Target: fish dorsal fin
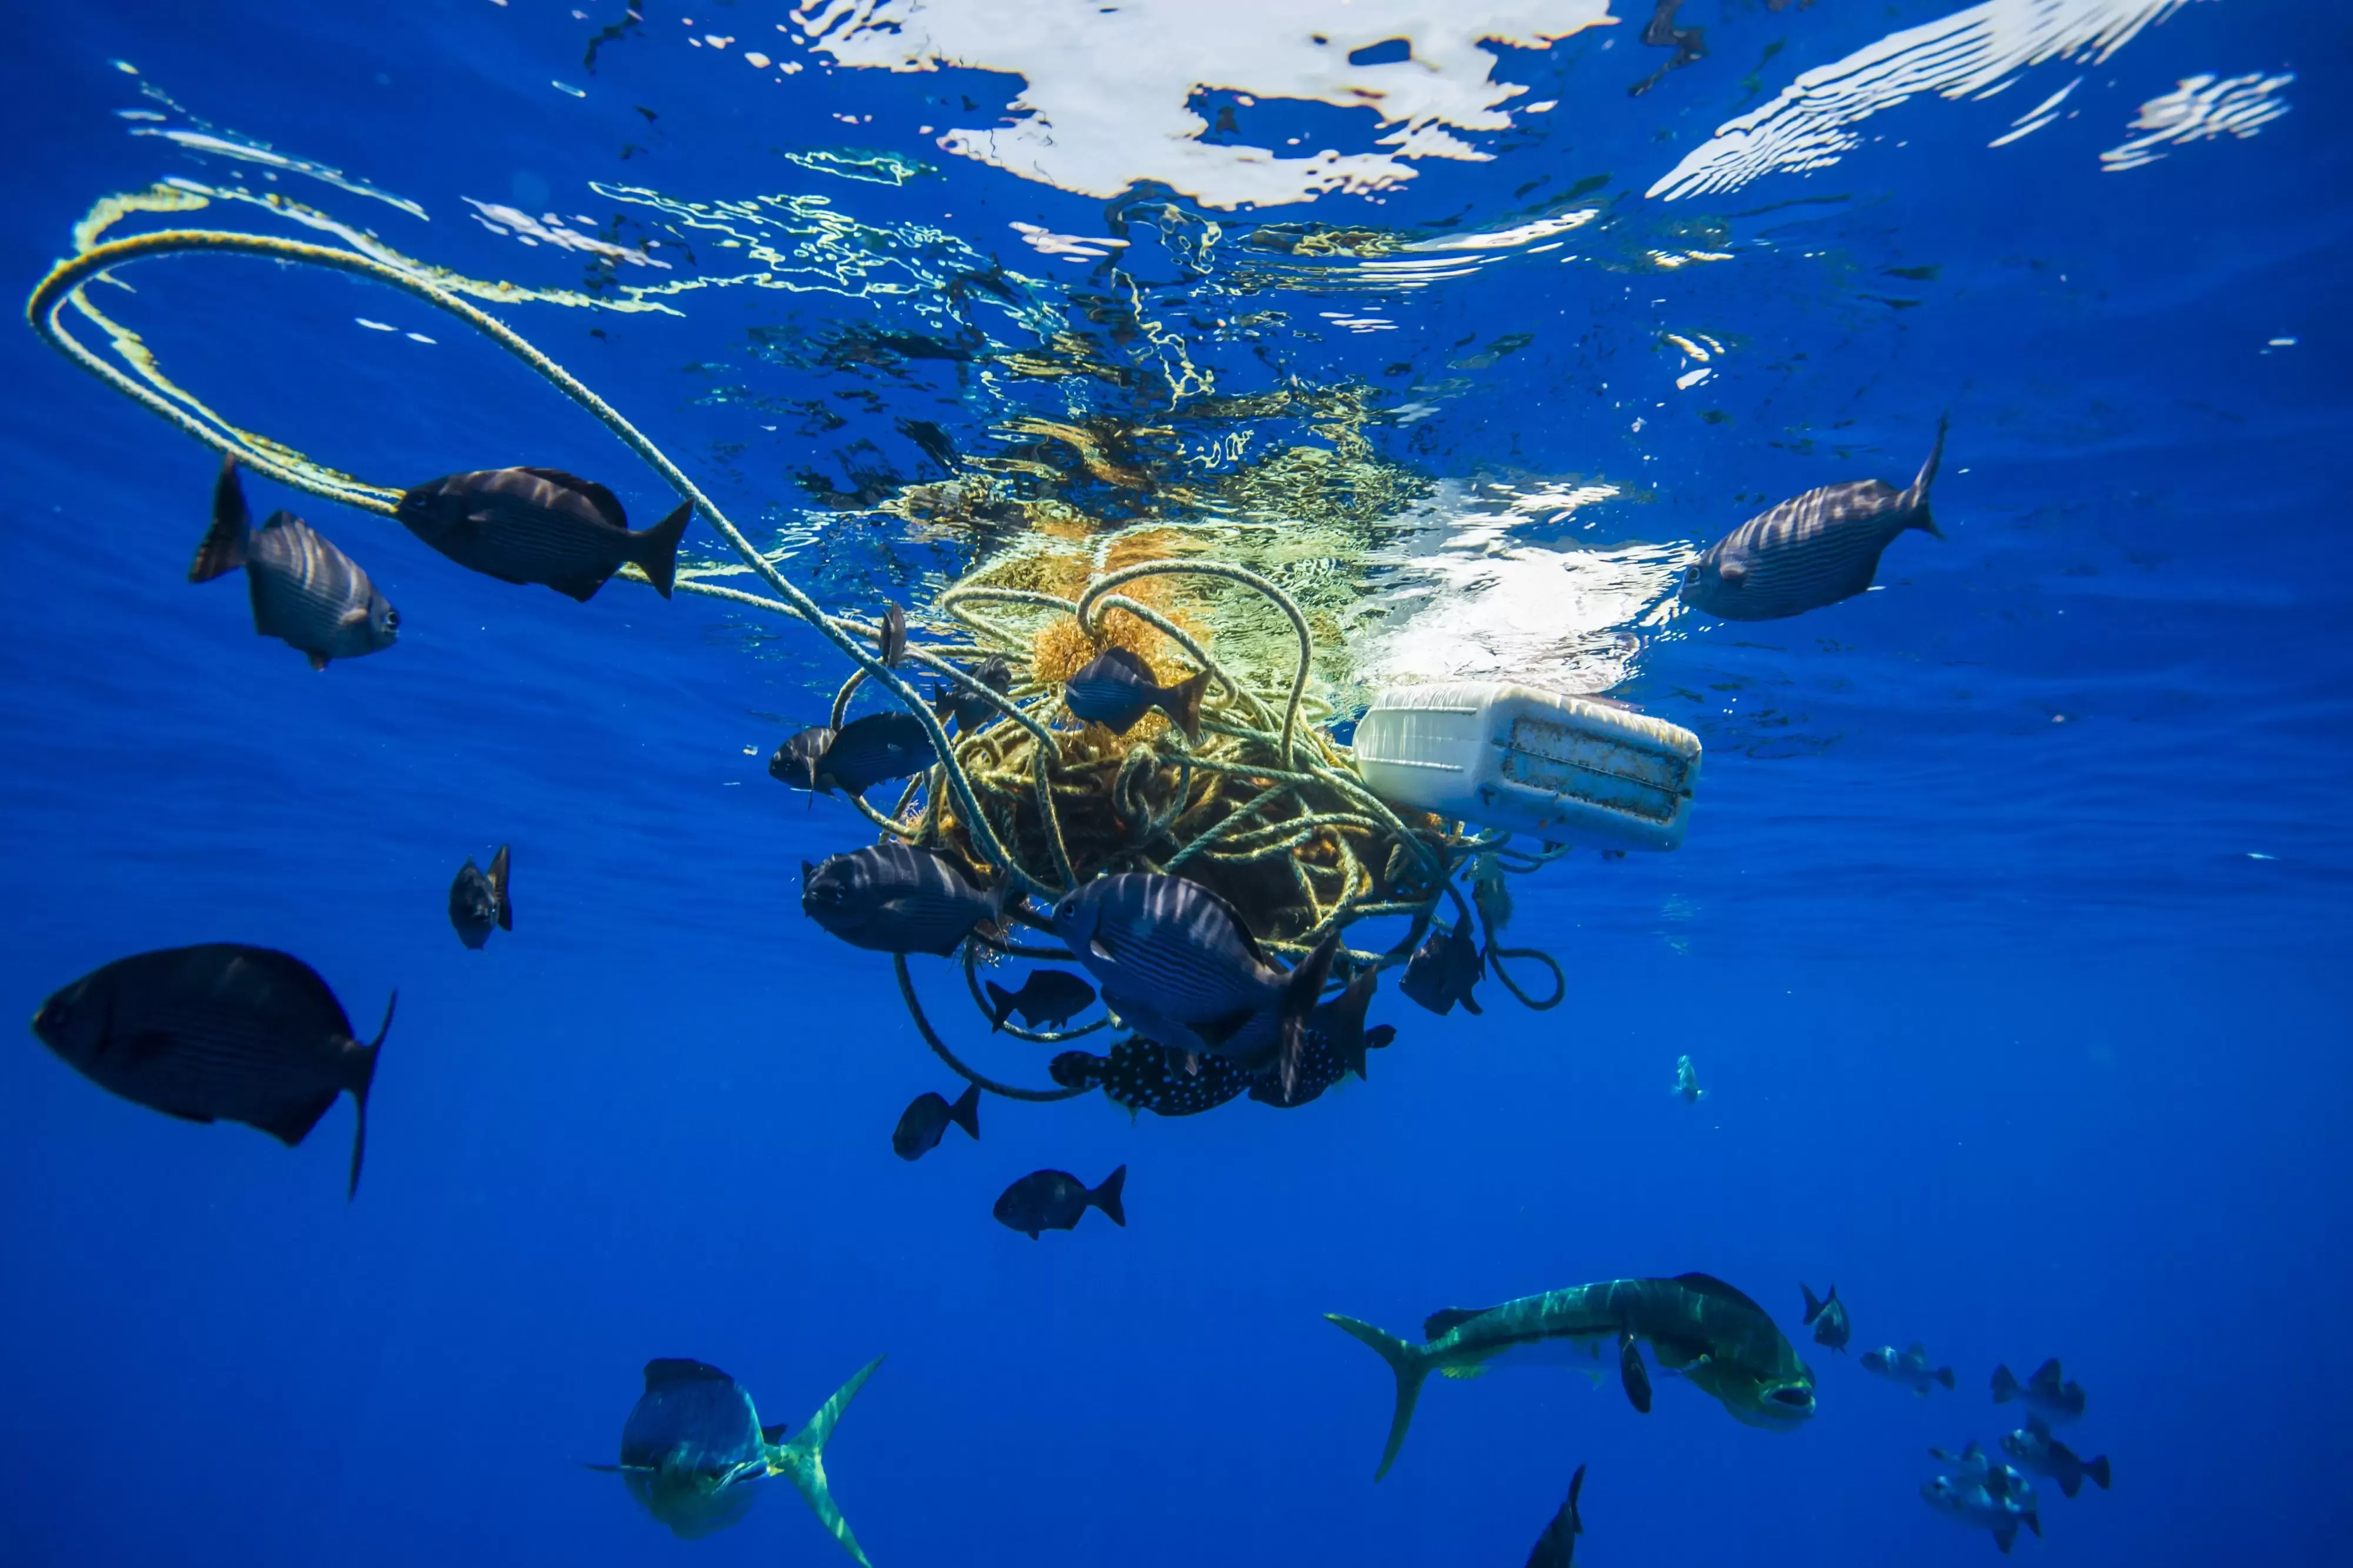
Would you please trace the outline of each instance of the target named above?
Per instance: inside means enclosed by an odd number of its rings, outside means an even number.
[[[1701,1273],[1687,1273],[1673,1277],[1673,1282],[1697,1293],[1712,1297],[1767,1316],[1763,1308],[1738,1289],[1711,1276]]]
[[[1426,1341],[1434,1341],[1443,1336],[1462,1323],[1484,1315],[1490,1309],[1471,1309],[1447,1308],[1432,1313],[1426,1319],[1423,1326]]]
[[[1980,1445],[1973,1440],[1965,1447],[1960,1457],[1962,1462],[1966,1464],[1984,1464],[1986,1456]]]
[[[2062,1385],[2063,1376],[2060,1360],[2053,1358],[2045,1362],[2032,1375],[2029,1385],[2039,1389],[2057,1390]]]
[[[1149,684],[1156,685],[1157,681],[1149,665],[1138,655],[1130,649],[1115,645],[1105,647],[1099,658],[1108,660],[1128,673]]]
[[[1200,895],[1214,902],[1228,916],[1250,955],[1261,965],[1268,968],[1274,967],[1237,907],[1228,899],[1203,884],[1184,879]],[[1115,648],[1110,651],[1125,651]]]
[[[789,1423],[783,1423],[761,1427],[761,1434],[763,1441],[772,1446],[782,1444],[789,1430]]]
[[[1910,1358],[1925,1362],[1926,1356],[1925,1345],[1919,1342],[1914,1342],[1906,1347],[1904,1354]]]
[[[647,1363],[644,1368],[645,1389],[649,1394],[659,1388],[699,1382],[733,1383],[732,1377],[719,1369],[695,1360],[680,1358],[657,1358]]]
[[[561,469],[526,467],[519,470],[574,492],[588,501],[603,519],[617,529],[627,530],[626,513],[620,502],[607,488]]]

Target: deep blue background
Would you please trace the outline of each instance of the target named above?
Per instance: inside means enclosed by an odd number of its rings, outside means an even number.
[[[1597,1562],[1980,1563],[1991,1552],[1915,1496],[1926,1449],[2000,1433],[1984,1389],[1997,1361],[2023,1373],[2047,1354],[2092,1396],[2068,1437],[2114,1458],[2118,1486],[2071,1503],[2046,1488],[2044,1542],[2020,1547],[2078,1563],[2322,1560],[2352,1387],[2346,1227],[2348,546],[2338,496],[2353,402],[2342,289],[2348,215],[2343,79],[2353,35],[2332,7],[2221,0],[2189,7],[2087,75],[2079,114],[2010,148],[1986,149],[2063,65],[1987,105],[1915,102],[1871,122],[1883,141],[1800,181],[1783,174],[1671,215],[1725,216],[1738,260],[1664,276],[1517,259],[1465,283],[1372,302],[1402,329],[1374,342],[1298,340],[1292,369],[1328,384],[1409,358],[1434,379],[1450,343],[1535,331],[1427,425],[1380,437],[1431,476],[1595,474],[1649,489],[1591,513],[1609,539],[1704,540],[1754,509],[1735,499],[1870,474],[1907,479],[1936,413],[1955,419],[1936,510],[1952,538],[1890,553],[1886,590],[1797,622],[1751,629],[1679,621],[1619,695],[1698,729],[1711,749],[1686,847],[1664,858],[1578,857],[1522,884],[1515,936],[1559,952],[1573,996],[1439,1021],[1386,997],[1399,1025],[1371,1080],[1279,1116],[1247,1102],[1209,1117],[1131,1124],[1092,1100],[983,1107],[984,1134],[910,1166],[887,1133],[907,1100],[952,1084],[905,1023],[884,963],[818,933],[794,908],[801,858],[857,841],[839,807],[805,815],[762,774],[780,721],[802,721],[839,671],[801,635],[617,585],[587,605],[469,575],[377,521],[301,502],[401,606],[395,650],[322,675],[251,630],[236,584],[189,588],[213,458],[47,353],[26,331],[0,335],[8,572],[0,581],[0,745],[11,936],[0,994],[25,1016],[49,989],[135,949],[242,939],[299,951],[371,1025],[389,987],[402,990],[377,1083],[366,1190],[342,1196],[348,1110],[298,1151],[115,1101],[30,1037],[0,1055],[0,1540],[10,1563],[839,1561],[788,1494],[718,1539],[674,1547],[609,1481],[575,1467],[609,1454],[649,1355],[696,1355],[742,1378],[768,1420],[797,1422],[867,1357],[889,1358],[828,1455],[839,1499],[877,1563],[1514,1564],[1588,1461],[1588,1553]],[[1099,204],[960,163],[904,191],[826,181],[768,149],[833,145],[844,107],[874,113],[860,144],[925,153],[923,101],[951,79],[811,71],[790,90],[716,91],[659,3],[646,37],[607,53],[592,82],[569,6],[421,0],[396,16],[244,1],[200,8],[113,3],[43,10],[0,57],[0,123],[17,148],[0,275],[27,291],[99,195],[176,172],[221,178],[110,112],[137,103],[122,56],[195,112],[427,205],[419,223],[305,185],[343,217],[475,275],[565,285],[575,259],[519,251],[464,219],[460,195],[506,202],[520,171],[567,213],[590,177],[696,198],[817,191],[873,222],[957,214],[943,226],[1034,277],[1076,287],[1085,269],[1030,255],[1008,220],[1102,233]],[[635,511],[662,503],[626,455],[520,373],[419,306],[245,260],[142,268],[137,297],[106,296],[239,421],[389,480],[510,460],[613,475]],[[1739,1427],[1672,1384],[1639,1418],[1615,1392],[1561,1373],[1433,1386],[1396,1472],[1377,1489],[1390,1380],[1364,1351],[1320,1322],[1339,1310],[1403,1331],[1442,1306],[1596,1279],[1704,1269],[1761,1298],[1794,1333],[1800,1278],[1852,1305],[1859,1349],[1923,1339],[1960,1390],[1919,1401],[1809,1345],[1820,1416],[1794,1437]],[[1745,98],[1735,79],[1777,37],[1766,89],[1947,5],[1845,6],[1769,14],[1694,0],[1716,52],[1637,101],[1637,58],[1586,39],[1502,71],[1560,98],[1542,134],[1487,165],[1436,165],[1386,207],[1327,201],[1313,216],[1407,225],[1515,211],[1509,191],[1540,172],[1641,189]],[[803,500],[789,475],[826,464],[788,426],[736,462],[746,415],[702,400],[720,363],[789,397],[813,394],[746,354],[744,330],[890,309],[836,297],[687,296],[685,319],[504,312],[633,416],[724,500],[773,521]],[[2251,140],[2206,142],[2122,176],[2097,171],[2134,110],[2179,76],[2293,69],[2288,116]],[[1091,1219],[1033,1245],[987,1207],[1012,1177],[1129,1164],[1129,1230]],[[517,930],[466,953],[441,918],[464,855],[514,843]],[[883,386],[891,412],[954,423],[968,444],[1006,411],[974,385]],[[1660,328],[1738,335],[1707,403],[1676,395]],[[938,563],[877,542],[833,547],[827,579],[847,595]],[[1038,1079],[1041,1064],[941,1009],[991,1065]],[[1637,246],[1660,210],[1628,195],[1608,228]],[[1668,1093],[1679,1053],[1712,1089],[1692,1109]],[[1345,296],[1267,297],[1308,324]],[[1889,307],[1887,267],[1937,267]],[[662,140],[617,163],[655,105]],[[355,313],[441,341],[353,331]]]

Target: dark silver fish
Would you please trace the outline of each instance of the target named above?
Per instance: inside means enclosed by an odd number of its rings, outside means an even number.
[[[1902,532],[1914,528],[1943,539],[1929,511],[1929,493],[1942,454],[1947,426],[1940,422],[1935,446],[1911,488],[1900,491],[1877,479],[1822,487],[1780,503],[1733,531],[1686,569],[1679,593],[1683,603],[1725,619],[1753,621],[1793,616],[1859,595],[1871,586],[1883,551]]]
[[[1199,710],[1209,678],[1206,670],[1171,687],[1159,686],[1144,659],[1125,648],[1112,646],[1098,655],[1066,682],[1064,702],[1072,715],[1085,721],[1102,724],[1123,735],[1153,709],[1161,709],[1191,741],[1200,739]]]
[[[2084,1461],[2053,1436],[2041,1419],[2031,1415],[2027,1426],[2001,1436],[2000,1446],[2022,1469],[2055,1481],[2066,1498],[2075,1498],[2087,1476],[2103,1491],[2110,1489],[2112,1479],[2110,1462],[2105,1455]]]
[[[905,612],[902,606],[894,603],[886,605],[876,640],[879,659],[887,668],[895,667],[903,659],[907,645]]]
[[[1576,1537],[1583,1532],[1578,1500],[1587,1467],[1580,1465],[1574,1473],[1566,1500],[1531,1552],[1525,1568],[1572,1568]]]
[[[826,725],[806,728],[786,740],[772,755],[767,765],[771,776],[797,789],[814,792],[823,788],[818,780],[818,767],[825,751],[838,732]]]
[[[1950,1367],[1932,1368],[1923,1345],[1916,1342],[1900,1352],[1891,1345],[1865,1352],[1858,1360],[1864,1371],[1911,1389],[1921,1397],[1928,1397],[1932,1385],[1940,1384],[1948,1391],[1955,1387],[1955,1374]]]
[[[980,1137],[977,1123],[978,1085],[970,1085],[953,1105],[937,1092],[928,1091],[918,1097],[906,1108],[893,1131],[892,1140],[894,1152],[904,1160],[914,1161],[938,1145],[948,1124],[959,1125],[974,1141]]]
[[[1099,1208],[1115,1225],[1125,1227],[1123,1197],[1126,1166],[1123,1164],[1113,1172],[1097,1189],[1089,1189],[1078,1178],[1060,1171],[1042,1170],[1016,1181],[997,1198],[992,1213],[1000,1223],[1037,1239],[1044,1229],[1073,1230],[1089,1207]]]
[[[823,1527],[862,1568],[872,1568],[830,1494],[822,1453],[846,1406],[882,1362],[880,1356],[859,1372],[815,1413],[797,1436],[786,1441],[786,1425],[762,1426],[749,1394],[725,1373],[707,1363],[682,1358],[659,1358],[645,1364],[643,1394],[624,1424],[617,1465],[588,1465],[589,1469],[618,1474],[638,1503],[681,1539],[701,1539],[742,1520],[760,1493],[754,1483],[780,1474],[794,1481]]]
[[[828,858],[820,866],[803,861],[802,909],[825,930],[852,945],[872,951],[947,956],[956,952],[976,924],[1002,914],[1001,898],[975,886],[954,864],[934,850],[913,847],[895,839]]]
[[[693,510],[686,501],[649,530],[630,531],[622,505],[607,488],[554,468],[512,468],[452,474],[406,491],[397,506],[397,517],[417,537],[461,565],[509,583],[545,584],[582,603],[589,600],[625,562],[638,565],[663,598],[672,595],[677,549]]]
[[[943,680],[934,690],[934,711],[943,724],[954,718],[960,734],[972,734],[1000,715],[998,707],[955,682]],[[968,673],[983,685],[1000,695],[1009,696],[1014,679],[1011,667],[1004,658],[993,657],[971,668]]]
[[[1018,991],[1009,992],[992,982],[985,984],[992,1004],[992,1033],[1002,1029],[1008,1017],[1018,1012],[1024,1026],[1032,1029],[1060,1028],[1096,1001],[1095,990],[1073,974],[1055,970],[1034,970]]]
[[[358,1106],[347,1194],[355,1196],[364,1150],[367,1100],[382,1043],[392,1021],[391,1003],[374,1042],[353,1039],[348,1017],[323,979],[300,960],[279,951],[232,943],[210,943],[141,953],[108,963],[49,996],[31,1023],[37,1037],[77,1070],[118,1096],[186,1121],[239,1121],[297,1146],[344,1090]]]
[[[814,765],[816,787],[828,793],[837,789],[860,795],[878,783],[913,776],[934,766],[938,757],[919,719],[902,710],[868,715],[847,723],[827,745]]]
[[[512,931],[512,908],[509,895],[510,847],[502,845],[495,853],[487,872],[478,868],[470,856],[454,880],[449,894],[449,919],[465,946],[471,950],[482,949],[493,929]]]
[[[1294,1085],[1308,1014],[1315,1007],[1338,944],[1333,935],[1288,973],[1272,965],[1237,911],[1210,889],[1180,877],[1152,873],[1123,873],[1096,879],[1064,897],[1054,910],[1050,929],[1094,976],[1109,1006],[1140,1033],[1181,1050],[1229,1056],[1244,1066],[1271,1064],[1289,1090]]]
[[[1997,1405],[2018,1400],[2048,1426],[2068,1425],[2081,1417],[2086,1406],[2086,1394],[2079,1383],[2064,1379],[2060,1362],[2054,1357],[2045,1362],[2023,1385],[2018,1382],[2005,1365],[1998,1365],[1991,1380],[1992,1398]]]
[[[1838,1298],[1835,1286],[1831,1287],[1826,1298],[1817,1299],[1807,1285],[1800,1283],[1804,1300],[1803,1323],[1812,1327],[1814,1342],[1842,1353],[1851,1340],[1852,1329],[1846,1307]]]
[[[2039,1519],[2031,1508],[2022,1507],[2018,1501],[1998,1495],[1987,1487],[1950,1476],[1940,1476],[1921,1484],[1921,1496],[1931,1507],[1966,1525],[1991,1531],[2001,1552],[2010,1554],[2021,1521],[2041,1535]]]
[[[1485,975],[1484,957],[1472,933],[1470,916],[1461,916],[1451,931],[1436,926],[1409,963],[1398,988],[1403,994],[1429,1010],[1444,1016],[1459,1001],[1472,1015],[1482,1014],[1472,990]]]
[[[398,613],[375,589],[364,571],[301,519],[284,510],[274,512],[259,530],[252,530],[235,458],[226,458],[216,484],[212,523],[190,568],[190,582],[204,584],[241,566],[246,570],[255,628],[261,635],[275,637],[307,655],[313,670],[323,670],[332,658],[359,657],[391,647],[397,638]]]

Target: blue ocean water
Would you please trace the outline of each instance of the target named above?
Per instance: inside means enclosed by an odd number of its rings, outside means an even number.
[[[52,6],[20,22],[0,69],[12,163],[0,272],[28,294],[101,197],[178,182],[103,237],[180,225],[375,243],[438,268],[565,297],[480,300],[633,418],[831,608],[922,601],[1007,536],[905,518],[878,503],[944,470],[902,426],[918,420],[1101,529],[1173,519],[1273,451],[1324,452],[1368,500],[1286,490],[1360,527],[1366,592],[1424,570],[1493,631],[1528,579],[1563,617],[1486,651],[1536,662],[1609,645],[1608,695],[1693,728],[1708,750],[1687,842],[1672,855],[1574,856],[1519,882],[1513,938],[1561,957],[1568,1002],[1436,1018],[1383,990],[1398,1044],[1312,1107],[1135,1119],[1101,1100],[982,1106],[983,1136],[903,1163],[888,1134],[912,1096],[958,1087],[907,1023],[885,959],[834,942],[796,908],[801,866],[871,832],[765,776],[776,741],[822,716],[843,665],[807,629],[619,583],[586,605],[465,573],[385,521],[255,482],[357,554],[403,614],[397,647],[319,673],[251,629],[240,587],[185,583],[217,458],[17,331],[0,335],[9,403],[0,695],[14,920],[0,988],[18,1009],[124,952],[232,939],[300,952],[367,1029],[397,986],[358,1200],[343,1201],[347,1104],[292,1152],[248,1129],[176,1122],[100,1091],[26,1035],[0,1058],[0,1334],[16,1352],[0,1431],[0,1540],[20,1563],[841,1562],[785,1488],[723,1535],[676,1544],[603,1475],[649,1357],[700,1357],[796,1425],[867,1359],[889,1355],[827,1451],[836,1497],[876,1563],[1517,1564],[1582,1462],[1588,1560],[1975,1563],[1993,1547],[1922,1506],[1928,1453],[2009,1430],[1987,1378],[2057,1355],[2090,1393],[2073,1446],[2112,1457],[2116,1489],[2056,1498],[2017,1554],[2078,1563],[2327,1560],[2348,1312],[2345,922],[2352,555],[2334,501],[2348,432],[2346,16],[2289,0],[1687,1],[1705,53],[1630,94],[1675,51],[1640,43],[1648,5],[1535,48],[1501,23],[1477,62],[1437,47],[1475,5],[999,6],[424,0],[398,8]],[[671,500],[626,450],[515,364],[416,300],[364,282],[241,258],[142,261],[90,297],[224,418],[377,482],[522,462],[602,477],[646,522]],[[1647,1417],[1574,1373],[1506,1371],[1430,1388],[1395,1472],[1374,1485],[1391,1383],[1322,1312],[1389,1326],[1589,1279],[1713,1273],[1770,1308],[1819,1373],[1820,1415],[1794,1436],[1751,1430],[1670,1378]],[[1905,482],[1949,412],[1936,541],[1899,539],[1870,594],[1796,620],[1739,626],[1674,611],[1657,572],[1597,620],[1576,585],[1707,543],[1772,500],[1849,478]],[[1435,125],[1485,159],[1390,156],[1373,110],[1312,100],[1267,36],[1356,48],[1402,37],[1440,98],[1483,69],[1527,92]],[[1118,50],[1233,60],[1195,79],[1196,144],[1380,159],[1360,190],[1282,201],[1249,161],[1158,162]],[[1659,186],[1806,73],[1829,120],[1787,161],[1687,194]],[[997,1193],[1042,1165],[1096,1180],[1124,1163],[1128,1221],[1029,1240],[990,1220]],[[1802,1340],[1799,1280],[1851,1304],[1855,1350],[1919,1340],[1958,1385],[1922,1400]],[[466,952],[442,914],[457,864],[514,844],[516,929]],[[944,1029],[990,1071],[1042,1083],[1044,1051],[987,1039],[944,962],[913,961]],[[954,126],[1022,130],[1020,58],[1061,141],[996,156]],[[987,64],[873,65],[923,30],[1002,39]],[[1365,623],[1396,660],[1433,656],[1394,606]],[[1669,1093],[1689,1054],[1709,1098]]]

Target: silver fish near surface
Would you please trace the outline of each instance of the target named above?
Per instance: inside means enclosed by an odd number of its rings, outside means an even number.
[[[1680,590],[1682,603],[1724,619],[1758,621],[1794,616],[1861,594],[1871,586],[1883,552],[1901,533],[1914,528],[1943,539],[1929,511],[1929,494],[1944,447],[1946,424],[1940,421],[1935,446],[1911,488],[1900,491],[1877,479],[1825,486],[1782,502],[1736,529],[1685,569]]]
[[[502,845],[495,853],[486,872],[469,857],[451,885],[448,904],[449,920],[464,945],[470,950],[482,950],[492,930],[512,931],[512,909],[509,894],[510,847]]]
[[[632,531],[621,504],[607,488],[555,468],[513,468],[451,474],[409,489],[399,500],[396,516],[417,537],[461,565],[509,583],[543,584],[584,603],[591,598],[625,562],[638,565],[663,598],[672,595],[678,546],[692,513],[692,503],[684,501],[657,526]]]
[[[398,615],[355,563],[301,519],[283,510],[273,513],[258,530],[251,527],[235,457],[226,458],[215,488],[212,521],[189,571],[191,583],[206,583],[241,567],[246,571],[256,632],[279,638],[308,655],[312,669],[322,671],[332,658],[356,658],[391,647],[397,638]]]
[[[393,1017],[391,1003],[374,1042],[356,1041],[347,1016],[327,984],[309,965],[283,952],[234,943],[209,943],[140,953],[108,963],[49,996],[31,1023],[35,1035],[78,1071],[117,1096],[185,1121],[237,1121],[268,1132],[290,1147],[299,1145],[343,1092],[350,1091],[358,1106],[347,1194],[355,1196],[364,1151],[367,1102],[380,1050]]]
[[[859,948],[901,954],[919,952],[948,957],[957,952],[976,924],[1001,915],[1012,884],[992,893],[976,887],[943,855],[894,839],[828,858],[820,866],[803,861],[802,910],[830,933]]]

